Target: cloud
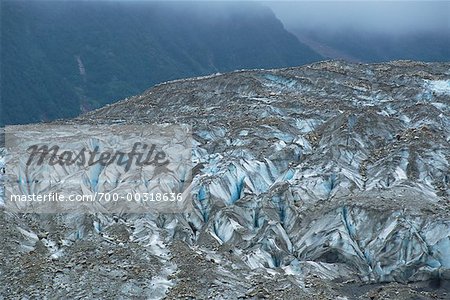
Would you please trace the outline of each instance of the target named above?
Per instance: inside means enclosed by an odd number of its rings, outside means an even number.
[[[446,1],[422,1],[418,2],[410,1],[397,1],[395,2],[383,1],[292,1],[288,2],[280,1],[262,2],[272,9],[280,20],[284,23],[287,28],[298,29],[302,28],[307,30],[320,28],[333,30],[350,29],[398,33],[417,31],[443,30],[450,31],[450,2]]]

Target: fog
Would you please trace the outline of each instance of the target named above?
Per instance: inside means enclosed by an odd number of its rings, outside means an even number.
[[[319,29],[334,30],[340,30],[344,29],[368,31],[374,32],[407,33],[422,31],[446,31],[450,32],[450,2],[446,1],[422,1],[418,2],[410,1],[398,1],[394,2],[382,1],[294,1],[287,2],[281,1],[261,2],[272,9],[277,16],[285,25],[289,29],[296,29],[315,30]]]
[[[397,1],[368,1],[364,0],[348,1],[307,1],[303,0],[291,1],[243,1],[246,2],[258,2],[272,9],[278,18],[284,23],[287,28],[304,29],[325,29],[329,30],[352,29],[381,32],[400,33],[407,33],[419,31],[450,31],[450,1],[432,1],[428,0],[416,1],[401,0]],[[203,0],[198,1],[177,1],[164,1],[171,2],[176,6],[182,2],[187,3],[191,2],[192,6],[208,8],[215,11],[221,6],[216,2],[233,3],[242,5],[241,1],[230,0],[220,1]],[[135,0],[118,0],[122,1],[137,1]],[[210,6],[207,2],[215,4]],[[153,1],[151,0],[139,0],[143,1]]]
[[[259,4],[270,8],[283,23],[287,29],[322,30],[352,30],[391,33],[404,33],[434,31],[441,31],[450,32],[450,1],[434,1],[430,0],[414,1],[402,0],[398,1],[370,1],[366,0],[346,1],[335,0],[327,1],[296,0],[292,1],[267,1],[251,0],[247,1],[231,0],[198,0],[194,1],[186,0],[161,1],[147,0],[95,0],[95,1],[118,2],[155,2],[168,3],[171,8],[177,10],[183,10],[187,13],[192,13],[192,7],[200,18],[209,18],[220,17],[222,12],[228,11],[232,7],[237,8],[241,7],[247,14],[251,13],[251,5]],[[91,1],[89,0],[49,0],[54,1]],[[31,1],[43,1],[41,0],[27,0]]]

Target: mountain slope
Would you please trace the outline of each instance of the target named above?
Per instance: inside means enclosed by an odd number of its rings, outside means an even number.
[[[2,109],[2,124],[12,124],[33,122],[75,116],[83,112],[141,92],[150,86],[168,80],[246,68],[268,68],[299,65],[317,60],[321,57],[302,44],[291,34],[286,31],[270,10],[256,4],[210,3],[177,3],[90,1],[2,1],[1,18],[2,37],[1,50],[2,72],[1,83]]]
[[[344,59],[350,61],[354,61],[371,63],[376,62],[384,62],[401,59],[426,61],[429,62],[445,62],[450,60],[450,45],[449,30],[445,31],[423,31],[398,33],[392,32],[369,32],[354,30],[329,30],[325,29],[313,30],[296,29],[292,28],[288,29],[295,34],[301,41],[325,57],[332,59]]]

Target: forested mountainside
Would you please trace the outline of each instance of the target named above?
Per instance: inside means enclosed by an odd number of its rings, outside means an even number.
[[[81,113],[141,92],[155,84],[169,80],[246,68],[269,68],[300,65],[318,60],[320,56],[298,41],[295,36],[285,30],[282,24],[269,9],[254,3],[241,4],[225,3],[177,3],[86,1],[1,1],[2,44],[1,48],[2,74],[1,78],[2,124],[11,124],[37,122],[75,116]]]

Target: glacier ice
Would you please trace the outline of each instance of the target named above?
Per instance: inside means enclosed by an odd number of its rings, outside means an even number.
[[[189,80],[181,80],[157,86],[143,94],[65,122],[92,124],[120,122],[145,124],[152,121],[190,123],[194,131],[192,147],[193,177],[191,184],[193,211],[171,214],[130,214],[126,213],[83,215],[18,215],[2,210],[2,235],[9,238],[5,248],[32,253],[46,267],[53,254],[57,264],[70,263],[71,256],[80,261],[84,250],[111,269],[127,264],[139,267],[143,275],[131,275],[132,269],[123,272],[132,278],[116,287],[129,296],[137,285],[148,298],[160,298],[167,294],[189,290],[190,284],[200,291],[203,285],[233,299],[251,293],[275,282],[297,296],[312,291],[311,280],[325,280],[328,285],[317,288],[326,293],[338,282],[375,283],[413,283],[431,279],[450,280],[450,237],[449,94],[448,63],[399,62],[367,65],[338,62],[322,62],[303,67],[274,70],[239,71]],[[95,189],[98,176],[118,176],[93,169],[82,183],[89,189]],[[13,256],[14,266],[1,268],[1,272],[10,276],[27,263]],[[85,271],[95,278],[101,278],[102,265],[97,267],[100,271]],[[111,252],[127,255],[110,263]],[[263,291],[267,294],[282,293],[274,289]],[[338,291],[326,295],[335,299]],[[194,298],[203,296],[190,290]],[[71,277],[68,267],[60,265]],[[39,185],[31,185],[29,189],[39,189]],[[45,268],[37,272],[46,275]]]

